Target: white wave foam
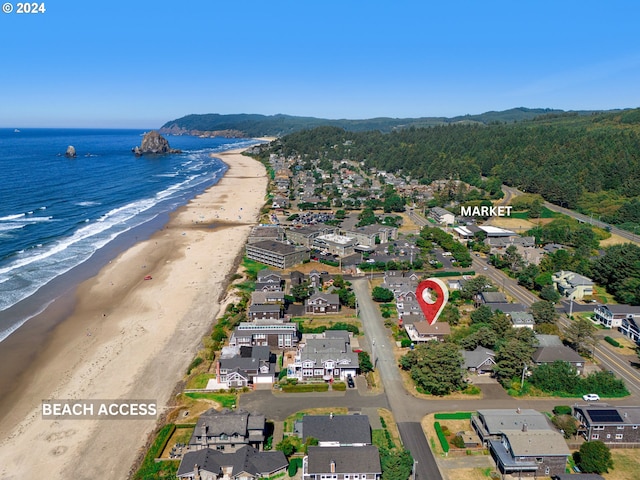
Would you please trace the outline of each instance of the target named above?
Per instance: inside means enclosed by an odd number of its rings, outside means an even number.
[[[29,320],[42,313],[54,300],[49,301],[49,302],[42,306],[40,310],[33,314],[25,318],[20,320],[4,330],[0,332],[0,343],[4,340]]]
[[[22,214],[7,215],[9,216],[0,217],[0,221],[12,221],[23,218],[27,215],[24,213],[20,213]]]

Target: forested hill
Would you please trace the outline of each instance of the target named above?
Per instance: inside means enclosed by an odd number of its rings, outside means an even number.
[[[271,144],[271,151],[287,155],[296,154],[308,155],[314,158],[366,160],[366,166],[390,172],[401,172],[425,183],[438,179],[458,178],[478,186],[481,176],[496,177],[505,184],[533,193],[538,193],[551,202],[585,212],[601,215],[603,221],[619,224],[627,222],[640,226],[640,109],[580,116],[575,114],[549,114],[540,116],[534,120],[508,124],[462,124],[398,130],[385,134],[378,131],[352,132],[333,127],[323,127],[286,136]]]
[[[213,114],[193,114],[165,123],[159,132],[166,134],[212,135],[221,135],[247,137],[280,136],[302,130],[315,128],[319,126],[332,126],[355,132],[375,130],[385,132],[412,127],[424,127],[461,123],[506,123],[529,120],[544,114],[565,114],[562,110],[542,109],[516,108],[504,111],[493,111],[475,115],[467,115],[450,118],[440,117],[407,118],[401,119],[384,117],[359,120],[334,120],[310,117],[302,117],[279,114],[271,116],[255,114],[233,114],[229,115]],[[590,114],[593,112],[578,112],[582,114]]]

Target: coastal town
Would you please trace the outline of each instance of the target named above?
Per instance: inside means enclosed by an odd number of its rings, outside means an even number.
[[[229,277],[220,312],[188,368],[173,405],[169,405],[131,478],[258,479],[270,478],[327,479],[463,479],[506,478],[601,479],[610,477],[580,473],[593,444],[605,446],[611,466],[630,463],[635,472],[633,449],[640,446],[637,374],[632,366],[640,336],[640,307],[614,302],[601,283],[570,269],[568,258],[580,251],[580,243],[545,240],[544,226],[561,217],[526,194],[493,195],[458,180],[438,181],[425,185],[412,178],[367,167],[366,163],[279,156],[258,145],[245,153],[263,161],[269,177],[266,202],[247,235],[237,272]],[[436,318],[426,315],[416,289],[426,278],[437,278],[447,287],[448,299]],[[574,220],[576,232],[590,231],[609,244],[624,243],[605,229]],[[248,220],[244,210],[236,220]],[[216,218],[231,214],[221,209]],[[484,203],[468,204],[470,197]]]

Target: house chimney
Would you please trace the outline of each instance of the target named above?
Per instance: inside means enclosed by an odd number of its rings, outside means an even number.
[[[334,460],[332,459],[330,462],[330,473],[335,473],[336,471],[336,464]]]
[[[516,413],[519,414],[521,413],[521,410],[519,406],[516,410]]]
[[[528,427],[527,423],[523,423],[522,428],[522,432],[526,432],[528,431]]]

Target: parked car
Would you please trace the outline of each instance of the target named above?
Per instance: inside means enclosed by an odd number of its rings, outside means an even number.
[[[582,397],[584,401],[599,401],[600,399],[599,395],[597,394],[592,393],[590,394],[586,394]]]
[[[354,380],[353,379],[350,373],[349,375],[348,373],[347,378],[347,383],[349,388],[354,388],[355,386]]]

